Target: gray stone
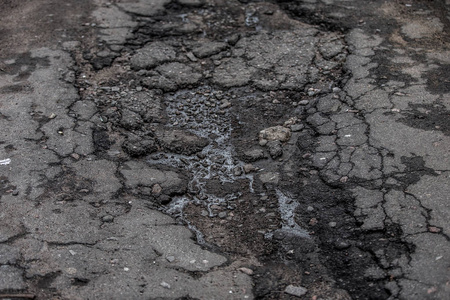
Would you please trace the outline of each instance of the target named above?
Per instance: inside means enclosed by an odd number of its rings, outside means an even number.
[[[251,164],[245,164],[243,167],[243,169],[246,174],[256,171],[256,167]]]
[[[219,212],[218,217],[222,219],[226,218],[227,217],[227,213],[225,212]]]
[[[292,132],[296,132],[301,131],[304,127],[304,125],[302,124],[295,124],[290,126]]]
[[[281,126],[273,126],[275,127],[270,127],[260,131],[259,136],[259,140],[276,141],[285,142],[289,140],[291,136],[291,130],[288,128]]]
[[[110,215],[105,215],[107,216],[103,216],[102,219],[103,222],[112,222],[114,221],[114,217]]]
[[[242,158],[245,162],[252,162],[265,158],[264,151],[261,149],[250,149],[252,150],[245,151]]]
[[[303,287],[299,286],[289,285],[285,288],[285,293],[295,296],[300,297],[306,294],[307,293],[307,289]]]
[[[345,241],[339,240],[335,242],[334,247],[339,250],[344,250],[349,248],[350,246],[351,248],[351,244]]]
[[[308,104],[309,104],[310,101],[305,99],[306,100],[302,100],[298,102],[298,105],[300,105],[304,106]]]

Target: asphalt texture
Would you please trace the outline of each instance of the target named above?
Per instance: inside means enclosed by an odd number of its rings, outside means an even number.
[[[149,0],[15,1],[7,0],[0,2],[0,230],[0,299],[400,299],[405,300],[450,299],[450,0],[424,1],[303,0],[295,1]]]

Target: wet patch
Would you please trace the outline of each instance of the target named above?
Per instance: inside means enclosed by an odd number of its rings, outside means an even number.
[[[444,93],[450,93],[450,64],[444,64],[435,69],[432,70],[425,74],[427,81],[428,86],[427,90],[433,93],[439,94]]]
[[[0,176],[0,200],[2,196],[6,194],[11,194],[15,192],[16,186],[12,185],[9,181],[7,177],[4,176]]]
[[[97,128],[96,127],[93,131],[93,139],[95,150],[100,153],[109,150],[113,142],[110,140],[107,131],[103,129]]]
[[[72,201],[80,200],[86,195],[92,192],[94,183],[86,179],[76,175],[75,173],[69,170],[67,170],[55,177],[56,179],[50,181],[44,185],[46,191],[40,195],[37,199],[38,204],[43,201],[47,199],[51,199],[57,203],[74,202]]]
[[[410,109],[406,111],[402,111],[403,118],[397,120],[411,127],[420,129],[428,131],[439,131],[446,135],[450,135],[450,111],[446,109],[443,105],[437,104],[409,104]],[[447,80],[445,77],[441,80]],[[450,83],[446,85],[450,86]]]
[[[15,75],[14,81],[19,81],[26,80],[31,74],[34,71],[40,66],[44,67],[48,67],[50,63],[49,58],[42,58],[32,57],[30,52],[26,52],[28,53],[23,53],[19,55],[15,58],[13,62],[6,65],[2,68],[4,72],[11,75]],[[16,89],[22,86],[21,91],[28,85],[22,84],[12,86],[5,87],[7,90]]]
[[[0,88],[0,94],[21,93],[29,93],[33,91],[34,90],[32,86],[25,84],[16,84],[14,85],[10,85],[4,86]]]
[[[400,161],[407,167],[402,173],[397,174],[393,174],[393,177],[402,183],[403,187],[405,188],[418,182],[422,176],[426,175],[437,176],[436,172],[433,169],[425,167],[425,162],[423,158],[418,156],[408,157],[402,156]]]

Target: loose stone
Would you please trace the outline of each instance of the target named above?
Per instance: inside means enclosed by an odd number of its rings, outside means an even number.
[[[334,246],[336,249],[340,250],[344,250],[350,247],[351,246],[348,242],[344,241],[337,241]]]
[[[238,176],[242,175],[242,169],[239,167],[235,167],[233,171],[235,176]]]
[[[304,125],[302,124],[294,124],[296,125],[291,125],[291,130],[292,132],[296,132],[301,131],[304,127]]]
[[[281,126],[273,126],[275,127],[270,127],[260,131],[259,135],[259,139],[260,141],[264,139],[270,141],[272,141],[277,140],[281,142],[285,142],[289,140],[291,136],[291,130],[288,128]]]
[[[302,100],[298,102],[298,104],[304,106],[308,104],[309,102],[309,100]]]
[[[252,172],[256,171],[255,165],[254,167],[252,164],[245,164],[243,168],[245,173],[247,174]]]
[[[435,233],[439,233],[441,230],[442,229],[433,226],[429,226],[428,228],[429,232]]]
[[[225,212],[220,212],[218,215],[219,218],[223,219],[227,217],[227,213]]]
[[[268,142],[268,140],[264,139],[260,139],[259,144],[261,146],[265,146]]]
[[[300,297],[306,294],[307,293],[307,289],[303,287],[300,286],[288,285],[285,290],[285,293],[295,296]]]
[[[250,269],[245,267],[242,267],[238,269],[240,271],[248,275],[252,275],[253,274],[253,270]]]
[[[114,218],[114,217],[110,215],[107,215],[103,217],[102,220],[104,222],[113,222]]]

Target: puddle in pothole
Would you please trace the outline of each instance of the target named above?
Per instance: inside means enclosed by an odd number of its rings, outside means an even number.
[[[221,205],[230,210],[234,209],[234,202],[240,197],[242,193],[230,193],[222,198],[207,192],[206,185],[209,180],[217,180],[221,183],[228,182],[232,183],[238,180],[248,180],[250,192],[253,192],[253,175],[244,173],[243,169],[244,163],[236,159],[233,154],[234,150],[230,142],[231,130],[231,122],[229,110],[231,97],[229,93],[213,90],[208,87],[203,87],[196,90],[182,90],[165,97],[166,111],[169,118],[169,126],[185,129],[197,135],[209,139],[209,144],[201,152],[190,156],[178,154],[162,155],[155,160],[149,160],[149,164],[162,164],[187,170],[191,175],[191,179],[188,184],[189,196],[176,197],[164,208],[165,212],[173,216],[178,217],[188,224],[189,228],[196,233],[199,244],[204,241],[203,236],[183,215],[184,209],[188,203],[200,204],[207,208],[210,218],[215,216],[211,209],[211,205]]]
[[[207,192],[206,185],[209,180],[217,180],[221,183],[233,183],[239,180],[247,180],[249,192],[254,193],[253,186],[254,179],[253,174],[247,174],[242,170],[245,163],[233,157],[234,148],[230,141],[232,128],[230,112],[231,100],[234,96],[230,93],[214,90],[206,86],[195,90],[184,90],[165,96],[166,111],[169,119],[168,125],[184,129],[209,140],[209,145],[195,155],[188,156],[179,154],[159,155],[153,159],[148,160],[148,164],[162,164],[187,170],[191,175],[191,179],[188,184],[188,195],[173,198],[170,204],[164,207],[163,211],[184,221],[195,234],[199,243],[204,243],[203,234],[184,217],[184,208],[190,203],[201,205],[206,208],[210,217],[216,217],[211,207],[215,205],[225,206],[229,211],[235,209],[235,202],[242,196],[241,192],[227,193],[223,198]],[[279,201],[280,213],[283,221],[281,230],[286,231],[298,236],[309,237],[308,233],[295,223],[294,216],[294,211],[298,204],[290,198],[277,189]]]
[[[280,214],[282,219],[282,226],[279,230],[290,234],[304,238],[308,238],[310,237],[308,232],[297,224],[295,220],[295,211],[298,206],[298,202],[293,199],[293,197],[289,196],[282,192],[278,189],[276,189],[276,194],[278,199],[279,205]]]

